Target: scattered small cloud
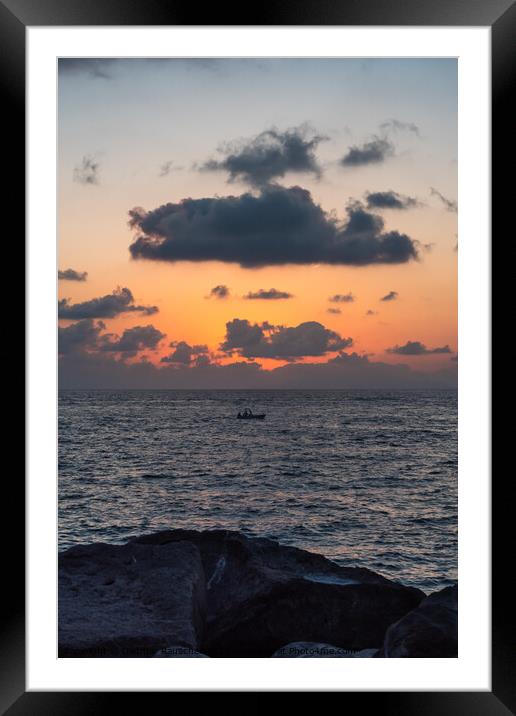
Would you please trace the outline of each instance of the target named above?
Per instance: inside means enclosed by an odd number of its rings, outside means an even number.
[[[80,164],[75,166],[73,176],[74,181],[86,185],[99,185],[99,170],[100,166],[99,162],[90,156],[84,156]]]
[[[170,175],[174,171],[180,171],[183,167],[176,165],[174,161],[168,160],[161,164],[159,172],[159,177],[164,177]]]
[[[458,205],[457,202],[446,197],[440,192],[436,189],[430,186],[430,194],[437,197],[444,206],[446,211],[450,212],[457,213],[458,209]]]
[[[127,288],[121,288],[119,287],[110,294],[74,304],[68,298],[64,298],[58,302],[58,318],[71,320],[95,318],[113,318],[124,313],[138,312],[148,316],[155,314],[159,310],[157,306],[149,306],[135,305],[132,292]]]
[[[405,122],[392,118],[380,124],[380,129],[385,132],[395,132],[406,131],[412,133],[418,137],[420,137],[420,132],[419,128],[416,124],[409,122]]]
[[[326,312],[329,314],[331,314],[338,315],[342,313],[341,309],[333,307],[329,307],[331,308],[327,308]]]
[[[208,297],[213,297],[219,299],[224,299],[230,296],[230,292],[229,288],[225,285],[217,285],[211,289],[210,293]]]
[[[354,295],[350,292],[346,294],[336,294],[328,298],[328,301],[335,303],[350,303],[355,301]]]
[[[272,300],[289,299],[293,297],[293,294],[283,291],[278,290],[273,288],[267,290],[261,289],[255,292],[250,292],[245,295],[244,298],[250,300]]]
[[[212,159],[201,165],[200,169],[204,171],[226,171],[229,175],[228,182],[240,181],[258,189],[275,180],[284,177],[288,172],[308,173],[318,177],[322,174],[315,155],[316,147],[327,138],[317,134],[306,124],[301,126],[281,131],[275,128],[264,131],[252,138],[226,144],[221,146],[218,151],[224,156],[221,160]]]
[[[380,301],[385,302],[389,302],[397,299],[399,294],[395,291],[390,291],[390,292],[379,299]]]
[[[367,310],[365,315],[368,316],[378,315],[377,314],[378,312],[371,309]]]
[[[449,346],[447,345],[440,347],[432,348],[428,348],[422,343],[418,341],[407,341],[407,343],[401,346],[397,345],[386,349],[387,354],[388,353],[406,356],[417,356],[435,354],[449,354],[452,352]]]
[[[340,161],[340,164],[346,167],[355,167],[381,163],[395,154],[395,147],[388,139],[375,136],[373,139],[361,145],[355,145],[350,147],[348,151]]]
[[[368,192],[366,195],[366,199],[367,207],[371,209],[389,209],[406,210],[420,206],[420,202],[416,198],[400,194],[392,190],[381,192]]]
[[[63,280],[72,281],[83,282],[87,280],[88,272],[79,272],[70,268],[65,270],[58,270],[58,280]]]

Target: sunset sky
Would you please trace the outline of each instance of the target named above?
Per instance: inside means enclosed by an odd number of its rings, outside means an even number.
[[[64,60],[59,63],[59,271],[60,379],[62,387],[369,387],[454,386],[457,378],[457,62],[451,59]]]

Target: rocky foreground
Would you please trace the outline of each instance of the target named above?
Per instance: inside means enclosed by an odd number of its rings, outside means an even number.
[[[457,587],[449,587],[426,597],[422,591],[393,582],[367,569],[341,567],[319,555],[261,538],[249,538],[240,533],[222,530],[205,531],[175,530],[140,536],[123,545],[96,544],[73,547],[59,555],[59,657],[263,657],[302,658],[457,657]]]

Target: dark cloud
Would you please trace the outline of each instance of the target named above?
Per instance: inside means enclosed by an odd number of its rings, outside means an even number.
[[[377,314],[377,312],[373,310],[369,309],[366,313],[366,316],[372,316]]]
[[[169,355],[162,358],[161,362],[165,363],[166,362],[188,364],[191,362],[192,353],[192,349],[190,345],[183,341],[179,341],[175,346],[175,350]]]
[[[342,309],[337,308],[329,307],[326,312],[329,314],[337,315],[342,313],[341,310]]]
[[[287,360],[293,360],[306,356],[321,356],[333,351],[337,351],[352,345],[352,338],[343,338],[337,333],[314,321],[304,322],[295,327],[273,326],[267,323],[263,324],[251,324],[248,320],[236,318],[226,324],[226,334],[224,342],[220,346],[221,350],[228,353],[236,352],[240,355],[247,358],[269,358]]]
[[[168,363],[186,365],[190,365],[193,361],[197,364],[206,363],[210,361],[209,351],[207,345],[191,345],[184,341],[178,341],[170,344],[175,350],[167,356],[161,358],[161,363]]]
[[[208,361],[194,362],[188,365],[163,363],[157,366],[147,360],[137,360],[130,363],[118,358],[118,354],[74,352],[61,356],[59,363],[59,388],[89,389],[98,388],[122,389],[126,388],[155,389],[159,388],[202,389],[337,389],[358,388],[381,389],[436,388],[455,388],[457,384],[457,364],[450,362],[449,368],[432,373],[419,372],[403,364],[392,364],[371,361],[367,356],[341,353],[334,359],[318,363],[292,363],[267,371],[254,361],[236,361],[225,365]]]
[[[90,319],[85,319],[66,327],[58,326],[58,351],[61,355],[76,351],[81,351],[87,348],[96,346],[101,330],[105,329],[105,324],[101,321],[96,322]]]
[[[328,298],[329,302],[338,303],[350,303],[355,301],[355,298],[351,292],[347,294],[336,294]]]
[[[279,389],[292,388],[313,389],[374,388],[455,388],[457,381],[457,367],[455,362],[447,368],[431,374],[418,372],[403,364],[390,364],[371,361],[368,356],[344,352],[341,348],[336,356],[320,363],[306,363],[292,362],[269,371],[253,360],[238,360],[225,365],[217,361],[221,356],[213,356],[205,345],[190,345],[184,341],[175,341],[170,344],[174,351],[157,366],[139,352],[157,348],[164,335],[152,326],[140,326],[124,331],[122,336],[100,333],[105,327],[104,322],[85,319],[64,328],[59,326],[59,388],[89,389],[100,388],[121,389],[125,388],[242,389]],[[289,343],[300,353],[309,344],[313,350],[315,342],[321,351],[326,343],[332,350],[339,344],[350,343],[352,339],[342,339],[319,324],[315,324],[318,330],[301,331],[297,338],[287,333],[279,343]],[[292,330],[272,326],[266,322],[256,327],[244,321],[238,334],[255,345],[269,340],[271,332]],[[311,324],[301,324],[295,330]]]
[[[434,188],[430,186],[430,194],[437,197],[441,202],[444,206],[446,210],[450,212],[457,213],[458,209],[458,205],[456,201],[447,198],[440,192]]]
[[[129,68],[133,71],[135,67],[142,67],[151,64],[155,69],[173,66],[181,66],[188,70],[200,70],[219,71],[222,65],[220,60],[213,58],[126,58],[122,59],[116,58],[59,58],[58,70],[60,76],[84,76],[94,79],[114,79],[121,70]]]
[[[295,363],[276,368],[270,378],[270,382],[282,388],[305,388],[309,386],[313,389],[367,388],[371,389],[439,387],[443,388],[456,386],[456,367],[429,374],[419,373],[402,364],[395,365],[372,361],[368,356],[351,353],[343,352],[324,363],[313,364]]]
[[[127,357],[136,355],[140,350],[155,350],[160,342],[166,335],[151,325],[145,326],[136,326],[125,330],[120,337],[114,334],[105,334],[101,336],[97,342],[97,349],[104,352],[109,352],[124,353]]]
[[[293,297],[293,294],[283,291],[278,290],[273,288],[267,290],[261,289],[255,292],[250,292],[244,296],[245,299],[254,300],[256,299],[271,300],[288,299]]]
[[[106,327],[102,321],[95,321],[91,319],[83,319],[66,327],[58,326],[58,350],[60,354],[83,352],[120,353],[126,357],[134,357],[140,350],[155,350],[165,334],[161,332],[151,325],[143,326],[137,326],[124,330],[121,336],[111,333],[101,333]]]
[[[416,356],[434,354],[448,354],[452,352],[448,345],[431,349],[427,348],[424,344],[418,341],[407,341],[407,343],[401,346],[397,345],[386,349],[386,352],[393,354],[408,356]]]
[[[380,298],[380,301],[385,302],[387,302],[392,301],[397,299],[399,294],[395,291],[390,291],[389,293]]]
[[[408,122],[404,122],[396,119],[390,119],[380,124],[380,129],[386,132],[395,131],[393,132],[405,131],[410,132],[414,134],[418,137],[420,137],[420,133],[419,128],[416,124]]]
[[[87,272],[79,272],[71,268],[64,270],[58,270],[58,280],[63,280],[83,282],[87,280]]]
[[[112,70],[116,63],[116,59],[104,58],[60,58],[58,61],[58,70],[60,75],[84,75],[96,79],[110,79],[112,76]]]
[[[210,297],[214,297],[219,299],[223,299],[228,297],[230,293],[229,288],[225,285],[217,285],[211,289],[210,293]]]
[[[148,212],[138,207],[130,211],[130,226],[139,232],[130,249],[131,257],[162,261],[205,261],[214,260],[237,263],[246,268],[274,265],[295,264],[339,264],[358,265],[403,263],[418,257],[417,242],[405,234],[394,231],[384,232],[384,220],[378,215],[369,212],[358,202],[348,204],[346,222],[340,222],[314,202],[309,191],[299,187],[269,186],[257,195],[246,193],[238,197],[234,196],[183,200],[179,203],[169,203]]]
[[[75,182],[88,185],[97,185],[99,182],[99,171],[100,165],[92,156],[84,156],[81,163],[74,168],[73,178]]]
[[[274,128],[265,131],[251,139],[225,145],[219,150],[223,155],[223,159],[206,161],[199,169],[206,171],[226,171],[229,175],[228,182],[241,181],[254,187],[262,187],[274,180],[284,177],[288,172],[309,173],[319,177],[321,172],[315,154],[318,144],[326,138],[316,134],[306,125],[282,132]]]
[[[134,299],[131,291],[127,288],[117,288],[110,294],[79,303],[75,304],[70,303],[70,299],[64,298],[58,302],[58,317],[61,319],[68,319],[72,320],[90,318],[113,318],[120,314],[125,313],[137,312],[146,315],[152,315],[158,312],[157,306],[146,306],[134,305]]]
[[[162,363],[158,366],[144,359],[129,363],[113,354],[107,353],[76,353],[62,356],[59,362],[59,388],[99,388],[122,389],[126,388],[157,389],[177,388],[182,389],[217,389],[262,387],[267,377],[258,364],[240,361],[225,365],[213,364],[202,362],[191,365]]]
[[[419,202],[416,198],[405,196],[391,190],[381,192],[370,192],[366,194],[366,200],[368,208],[373,209],[392,209],[405,210],[419,206]]]
[[[355,145],[349,148],[348,152],[340,161],[341,165],[348,167],[354,167],[372,164],[381,163],[389,157],[394,155],[394,145],[387,138],[375,137],[371,140],[361,145]]]

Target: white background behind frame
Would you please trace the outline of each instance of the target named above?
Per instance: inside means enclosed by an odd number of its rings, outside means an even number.
[[[27,288],[28,323],[27,582],[27,690],[310,690],[331,689],[361,691],[491,690],[490,577],[490,385],[490,28],[373,27],[159,27],[94,27],[27,27]],[[56,521],[57,499],[57,327],[56,323],[57,206],[57,102],[56,61],[58,56],[81,57],[458,57],[459,346],[459,657],[455,659],[225,659],[58,659],[56,645],[57,623],[57,540]]]

